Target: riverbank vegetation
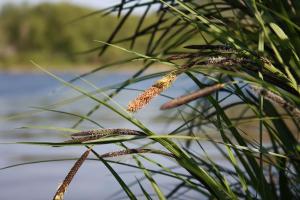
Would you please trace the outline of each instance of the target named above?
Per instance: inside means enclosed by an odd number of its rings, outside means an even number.
[[[114,48],[100,58],[96,52],[88,53],[89,50],[98,45],[94,40],[107,40],[120,20],[113,14],[104,11],[92,16],[87,19],[75,20],[86,15],[97,11],[92,9],[66,3],[43,3],[38,5],[16,4],[7,4],[3,6],[0,12],[0,69],[14,69],[25,70],[31,68],[30,60],[34,59],[56,70],[67,67],[74,70],[78,70],[78,68],[90,68],[98,65],[107,63],[116,58],[125,59],[129,55],[115,49]],[[138,14],[130,15],[116,35],[115,41],[131,36],[135,32],[129,27],[134,27],[138,22]],[[147,43],[147,36],[136,41],[136,49],[143,50]],[[142,27],[147,26],[151,21],[155,20],[155,16],[148,17]],[[128,47],[128,44],[123,43],[123,45]]]

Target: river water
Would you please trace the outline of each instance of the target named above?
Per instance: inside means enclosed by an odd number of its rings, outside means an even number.
[[[35,107],[44,107],[48,105],[60,104],[52,109],[84,115],[97,104],[88,98],[77,98],[80,94],[64,86],[56,80],[45,74],[18,74],[0,73],[0,142],[13,144],[0,144],[0,168],[20,163],[56,159],[78,158],[84,151],[84,147],[55,147],[14,144],[12,143],[20,141],[61,141],[66,140],[68,134],[59,131],[36,129],[30,126],[49,126],[69,128],[77,122],[78,118],[64,114],[42,111]],[[57,161],[26,165],[0,170],[0,200],[6,200],[31,199],[29,200],[51,199],[57,188],[75,161]],[[118,199],[125,197],[125,193],[120,192],[120,186],[108,170],[98,161],[86,161],[71,184],[65,196],[66,199],[90,199]],[[175,115],[175,111],[161,112],[158,107],[168,99],[159,97],[135,116],[154,132],[166,134],[171,131],[179,124],[175,121],[170,124],[169,118]],[[89,76],[86,81],[80,81],[75,84],[88,91],[92,91],[97,87],[104,87],[119,83],[133,75],[129,73],[111,73],[105,72]],[[133,125],[106,108],[102,107],[90,117],[105,128],[135,128]],[[128,184],[143,176],[140,172],[131,168],[112,164],[114,168]],[[125,90],[115,97],[115,102],[110,101],[110,105],[116,103],[123,107],[139,93],[137,91]],[[175,86],[165,93],[172,96],[178,96],[188,89],[189,80],[183,77],[176,82]],[[176,183],[173,179],[157,176],[157,181],[168,189],[172,188]],[[131,85],[130,88],[146,89],[156,80],[152,79]],[[114,145],[102,145],[95,148],[100,154],[119,149]],[[94,123],[84,122],[76,128],[82,130],[98,128]],[[157,158],[167,166],[175,165],[174,161],[163,158]],[[77,74],[57,74],[65,80],[71,80]],[[135,164],[134,160],[125,157],[120,159],[127,164]],[[136,194],[143,194],[138,187],[134,185],[133,190]],[[153,191],[147,181],[144,184],[151,194]],[[99,98],[106,98],[101,94],[95,94]],[[186,193],[192,199],[194,193]],[[20,128],[29,125],[30,129]],[[139,142],[134,142],[130,145],[135,146]]]

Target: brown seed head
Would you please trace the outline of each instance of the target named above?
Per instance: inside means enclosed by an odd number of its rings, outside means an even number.
[[[53,198],[53,200],[63,200],[64,198],[64,193],[66,192],[67,188],[71,182],[73,178],[76,174],[79,169],[88,156],[90,152],[91,149],[88,149],[76,162],[71,169],[61,185],[59,187],[56,193]]]
[[[107,153],[101,155],[102,158],[109,158],[121,156],[133,154],[138,154],[151,153],[163,155],[170,157],[174,157],[174,155],[170,153],[164,151],[152,149],[149,149],[138,148],[134,149],[129,149],[118,151],[111,152]]]
[[[225,84],[214,84],[216,85],[209,86],[199,90],[190,94],[179,97],[168,102],[164,104],[159,108],[162,110],[164,110],[174,108],[184,104],[186,104],[201,97],[204,97],[211,94],[212,93],[223,88],[224,88]]]
[[[176,73],[175,71],[168,74],[161,79],[159,80],[153,85],[149,88],[147,89],[134,100],[129,103],[127,109],[130,112],[135,112],[139,110],[149,103],[152,99],[171,86],[174,81],[175,81],[177,76],[177,71]]]
[[[297,106],[292,103],[285,100],[285,99],[278,95],[274,93],[263,88],[262,88],[255,86],[251,86],[251,89],[258,94],[263,96],[266,99],[272,102],[274,102],[281,106],[282,107],[286,109],[290,112],[291,112],[293,116],[300,117],[300,111],[297,107]]]
[[[76,133],[72,134],[72,139],[70,140],[64,141],[68,143],[71,142],[79,143],[95,140],[102,138],[114,136],[137,135],[145,135],[145,133],[143,132],[129,129],[121,128],[118,128],[114,129],[103,129],[89,130]]]

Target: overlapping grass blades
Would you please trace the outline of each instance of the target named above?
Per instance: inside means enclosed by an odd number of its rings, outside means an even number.
[[[299,93],[300,71],[300,29],[299,19],[300,5],[298,1],[277,1],[265,0],[257,2],[252,0],[197,1],[166,0],[154,1],[139,1],[131,0],[122,2],[108,10],[118,14],[121,19],[111,37],[97,49],[102,54],[110,47],[116,47],[131,54],[144,61],[144,66],[133,75],[132,79],[118,85],[117,89],[111,93],[104,100],[96,97],[94,92],[89,92],[73,84],[76,79],[68,82],[40,67],[45,72],[63,84],[80,93],[81,98],[88,98],[99,104],[82,116],[76,115],[81,119],[73,126],[74,130],[82,121],[87,120],[101,127],[91,116],[99,107],[104,106],[131,123],[146,135],[111,135],[110,137],[90,138],[84,141],[53,142],[26,142],[29,144],[55,146],[80,145],[90,147],[108,143],[125,148],[119,152],[131,152],[124,144],[133,140],[147,140],[147,144],[140,147],[156,153],[161,156],[169,155],[175,162],[176,168],[186,169],[185,173],[178,173],[174,168],[168,167],[145,155],[134,156],[137,165],[126,164],[144,173],[144,179],[138,179],[131,184],[127,184],[105,159],[92,149],[92,152],[112,173],[130,199],[138,199],[138,194],[130,189],[131,185],[138,184],[142,194],[148,199],[176,198],[181,190],[190,190],[207,199],[295,199],[300,198],[299,175],[300,171],[299,132],[299,116],[293,111],[298,110],[300,103]],[[142,76],[143,72],[154,64],[166,64],[176,70],[185,65],[191,66],[182,71],[192,82],[191,86],[180,85],[187,90],[206,87],[218,83],[232,83],[221,91],[216,91],[203,98],[195,100],[195,104],[183,104],[178,110],[170,111],[175,116],[169,118],[168,123],[181,121],[170,134],[159,134],[152,131],[136,118],[108,101],[132,83],[162,76],[169,72]],[[134,10],[141,7],[145,8],[144,12],[131,37],[115,41],[115,36]],[[151,35],[144,53],[117,46],[130,41],[132,49],[137,39],[146,35]],[[164,189],[154,176],[163,174],[171,177],[178,182],[169,190]],[[154,5],[159,5],[157,20],[146,27],[141,26]],[[226,165],[219,164],[214,157],[210,155],[210,150],[203,147],[204,143],[210,143],[222,158]],[[279,109],[271,98],[266,98],[268,93],[276,95],[283,106]],[[246,85],[261,86],[265,92],[256,94]],[[151,183],[155,196],[142,185],[146,179]],[[248,121],[255,128],[249,129],[242,127],[244,121]],[[75,115],[45,107],[45,111],[59,112],[63,114]],[[159,170],[151,170],[144,164],[159,167]],[[151,146],[159,142],[161,149],[156,149]],[[240,113],[236,117],[233,111]],[[90,72],[95,73],[102,68]],[[209,131],[204,129],[210,127]]]

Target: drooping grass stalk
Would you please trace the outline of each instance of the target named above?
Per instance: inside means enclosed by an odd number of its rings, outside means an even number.
[[[79,158],[71,169],[61,185],[59,187],[55,195],[54,196],[53,200],[62,200],[64,199],[64,195],[68,187],[76,174],[83,163],[87,158],[91,150],[92,149],[89,149]],[[153,153],[170,157],[173,157],[173,155],[169,153],[158,150],[150,149],[127,149],[121,151],[111,152],[100,155],[101,158],[109,158],[127,155],[132,154],[136,154]]]
[[[189,45],[184,47],[184,48],[191,49],[201,50],[210,51],[227,52],[235,52],[236,50],[230,46],[228,45],[202,45],[198,44],[196,45]]]
[[[83,131],[76,133],[75,133],[71,135],[72,139],[65,142],[76,142],[74,143],[80,142],[84,142],[88,141],[95,140],[106,137],[121,136],[131,135],[142,136],[146,134],[144,132],[128,129],[122,128],[124,129],[118,128],[120,129],[102,129]]]
[[[174,156],[171,154],[163,151],[152,149],[139,148],[137,149],[129,149],[118,151],[111,152],[107,153],[101,155],[102,158],[109,158],[122,156],[126,155],[135,154],[141,154],[150,153],[162,155],[173,158]]]
[[[212,93],[221,89],[224,88],[225,84],[223,84],[219,83],[221,84],[217,84],[210,86],[206,87],[190,94],[179,97],[164,104],[159,108],[162,110],[171,109],[188,103],[201,97],[204,97],[211,94]]]
[[[258,94],[262,96],[272,102],[276,103],[282,107],[286,109],[290,112],[296,117],[300,117],[300,111],[297,106],[290,102],[289,102],[280,96],[274,93],[263,88],[260,88],[255,86],[251,86],[252,90]]]
[[[69,185],[78,171],[81,166],[88,156],[91,150],[92,149],[88,149],[76,162],[69,172],[67,176],[65,178],[63,182],[59,187],[53,198],[53,200],[62,200],[64,199],[64,195]]]

